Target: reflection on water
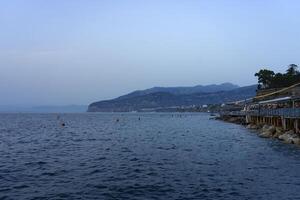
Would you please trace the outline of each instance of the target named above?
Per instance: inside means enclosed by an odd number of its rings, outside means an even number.
[[[174,113],[140,114],[92,114],[68,114],[60,115],[59,120],[56,114],[0,114],[0,199],[295,199],[300,198],[300,148],[293,145],[287,145],[275,140],[259,138],[253,133],[240,126],[213,120],[208,120],[209,116],[204,114],[184,114],[180,117]],[[65,124],[64,128],[60,123],[62,119]]]

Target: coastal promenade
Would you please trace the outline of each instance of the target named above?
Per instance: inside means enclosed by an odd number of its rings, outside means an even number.
[[[277,138],[286,142],[300,145],[300,83],[297,83],[288,87],[276,89],[264,89],[258,90],[256,96],[252,98],[235,102],[228,103],[219,114],[220,114],[220,119],[230,122],[247,125],[247,128],[259,130],[258,131],[259,136],[267,138]]]
[[[277,138],[284,141],[288,143],[299,144],[300,146],[300,108],[279,108],[277,109],[263,109],[244,111],[224,111],[220,112],[220,118],[226,121],[244,124],[246,124],[247,128],[254,129],[259,129],[259,136],[264,137],[268,137]]]
[[[245,111],[224,111],[220,112],[220,116],[223,118],[239,118],[239,120],[243,119],[242,120],[245,124],[264,125],[264,124],[283,128],[283,130],[293,130],[297,133],[299,133],[300,131],[300,108],[280,108],[278,109],[264,109]]]
[[[248,116],[271,117],[276,117],[295,118],[299,118],[300,120],[300,108],[281,108],[277,109],[265,109],[246,111],[222,111],[221,110],[220,115],[234,116]]]

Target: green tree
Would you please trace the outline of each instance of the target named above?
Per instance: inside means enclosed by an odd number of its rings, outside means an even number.
[[[276,73],[276,74],[272,71],[267,69],[263,69],[259,71],[259,72],[254,75],[258,77],[258,84],[259,82],[258,89],[278,88],[287,87],[297,83],[300,83],[300,73],[298,70],[298,66],[295,64],[291,64],[288,66],[288,70],[287,68],[286,73]]]
[[[262,88],[267,88],[271,87],[272,83],[275,73],[273,71],[266,69],[261,69],[258,73],[254,73],[256,74],[254,75],[258,77],[259,89]]]
[[[273,88],[278,88],[283,87],[287,85],[288,85],[288,80],[286,76],[286,74],[278,73],[276,73],[273,79],[270,87]]]
[[[287,71],[286,72],[287,75],[290,76],[294,76],[299,74],[298,67],[296,64],[290,64],[288,67]]]

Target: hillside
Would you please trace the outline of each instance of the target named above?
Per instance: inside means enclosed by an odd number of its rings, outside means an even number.
[[[218,84],[204,85],[199,85],[191,87],[154,87],[149,89],[143,90],[138,90],[128,94],[118,97],[118,99],[130,98],[133,97],[145,95],[154,93],[159,92],[163,92],[178,95],[186,94],[203,93],[209,93],[223,91],[227,91],[239,88],[239,86],[231,83],[223,83],[223,84],[216,85]]]
[[[90,104],[88,108],[88,112],[122,112],[139,111],[145,109],[164,108],[168,107],[185,106],[222,103],[239,100],[255,96],[257,85],[251,85],[251,86],[235,88],[235,89],[224,91],[206,92],[200,91],[202,92],[191,93],[185,88],[183,93],[178,93],[179,89],[171,89],[166,92],[164,88],[163,91],[159,90],[150,89],[142,91],[136,92],[131,93],[112,100],[101,101]]]

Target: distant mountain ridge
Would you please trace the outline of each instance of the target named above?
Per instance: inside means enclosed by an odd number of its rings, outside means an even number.
[[[239,88],[239,86],[231,83],[223,83],[223,84],[216,85],[218,84],[214,84],[203,86],[205,85],[199,85],[191,87],[154,87],[149,89],[143,90],[139,90],[129,93],[129,94],[118,97],[117,99],[121,99],[139,96],[145,95],[158,92],[164,92],[179,95],[184,94],[203,93],[209,93],[223,91],[227,91]]]
[[[145,109],[164,108],[168,107],[185,106],[197,105],[210,104],[214,104],[233,101],[244,99],[255,96],[257,85],[253,85],[244,87],[239,87],[235,85],[228,83],[218,85],[201,86],[189,87],[170,87],[166,88],[162,87],[156,87],[144,90],[139,91],[135,91],[126,95],[121,96],[117,98],[110,100],[101,101],[90,104],[88,108],[88,112],[121,112],[140,111]]]

